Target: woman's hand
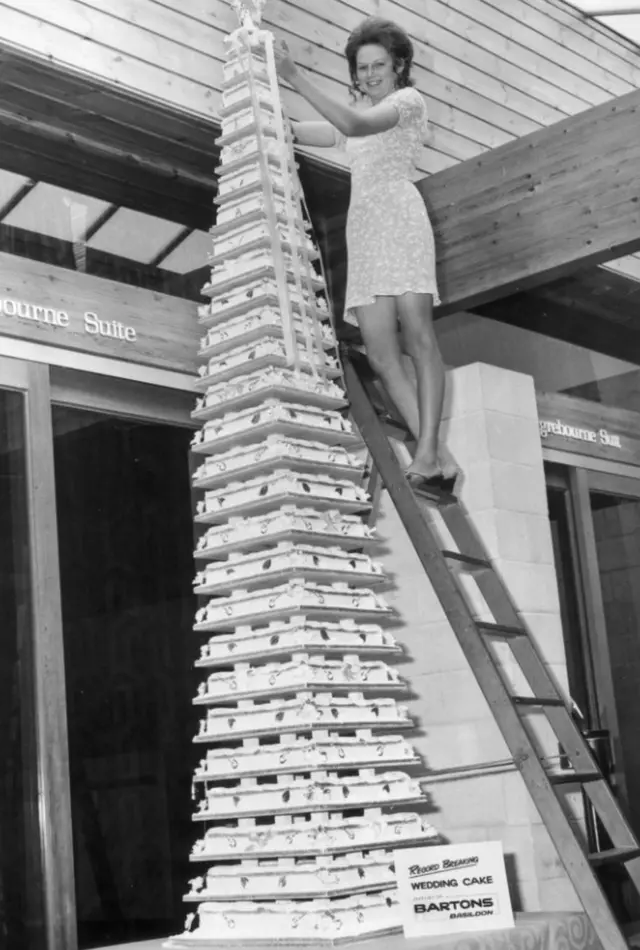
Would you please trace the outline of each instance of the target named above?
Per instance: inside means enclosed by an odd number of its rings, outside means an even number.
[[[274,49],[275,61],[278,74],[281,78],[290,83],[294,81],[298,74],[298,70],[287,45],[284,40],[276,40],[274,43]]]

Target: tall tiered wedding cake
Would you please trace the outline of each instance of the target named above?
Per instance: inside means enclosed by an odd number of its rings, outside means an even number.
[[[359,439],[345,413],[346,401],[318,255],[304,223],[292,146],[283,117],[273,60],[272,35],[257,28],[257,11],[238,1],[242,26],[230,36],[224,79],[218,209],[207,304],[199,309],[205,333],[200,350],[199,399],[193,417],[203,424],[192,445],[202,459],[193,486],[202,493],[196,521],[206,527],[197,546],[195,592],[203,598],[194,629],[210,637],[196,665],[206,673],[195,700],[204,713],[196,739],[204,753],[194,778],[198,801],[193,820],[200,833],[190,856],[198,872],[185,899],[193,905],[184,934],[169,941],[172,948],[240,943],[329,943],[400,929],[392,851],[436,840],[435,831],[418,814],[403,809],[424,799],[420,784],[402,769],[420,764],[401,732],[411,727],[406,708],[395,701],[407,688],[386,661],[401,651],[384,627],[393,613],[376,590],[385,579],[380,565],[367,554],[376,537],[365,519],[368,509]]]

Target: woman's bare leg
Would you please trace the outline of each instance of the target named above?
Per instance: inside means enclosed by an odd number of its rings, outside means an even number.
[[[438,461],[439,469],[446,478],[453,477],[460,472],[460,468],[448,446],[444,440],[440,437],[438,451]],[[400,334],[400,342],[402,353],[407,356],[410,356],[404,333],[401,327]],[[418,404],[417,387],[414,379],[412,375],[411,381],[416,407]]]
[[[404,368],[398,329],[398,315],[396,307],[396,298],[389,296],[379,296],[373,304],[356,308],[356,314],[370,364],[383,383],[388,394],[415,438],[419,440],[420,430],[420,419],[415,389]]]
[[[445,386],[445,371],[433,325],[431,294],[407,293],[395,298],[405,347],[414,365],[417,385],[417,399],[420,424],[416,449],[410,471],[429,477],[442,472],[438,451],[439,429],[442,415]]]

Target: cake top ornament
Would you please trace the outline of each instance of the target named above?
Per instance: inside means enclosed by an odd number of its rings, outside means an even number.
[[[259,27],[261,21],[262,13],[266,4],[267,0],[231,0],[231,4],[234,9],[243,28],[249,31],[253,31]]]

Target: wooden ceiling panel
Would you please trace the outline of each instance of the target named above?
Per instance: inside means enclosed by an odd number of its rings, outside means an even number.
[[[150,174],[149,169],[132,161],[128,162],[123,158],[118,161],[79,147],[77,143],[61,137],[44,139],[34,132],[4,125],[0,116],[1,141],[0,148],[0,166],[33,179],[43,181],[154,215],[159,214],[185,226],[207,230],[214,221],[213,200],[214,192],[192,184]]]
[[[639,285],[634,281],[619,277],[607,293],[600,290],[600,281],[609,286],[608,273],[596,267],[588,272],[530,291],[512,295],[472,309],[474,313],[530,330],[626,361],[640,363],[640,316],[636,302]]]

